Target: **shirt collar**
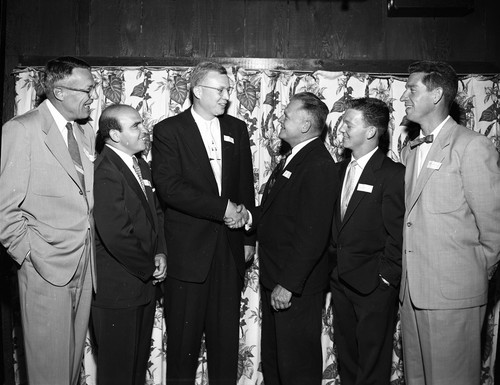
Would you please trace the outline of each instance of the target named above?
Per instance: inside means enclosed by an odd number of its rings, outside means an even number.
[[[123,151],[116,148],[106,143],[106,146],[115,152],[124,162],[129,168],[129,169],[133,169],[133,161],[132,156],[128,154]]]
[[[362,168],[360,169],[364,169],[366,165],[373,155],[378,149],[378,146],[373,149],[373,150],[357,159],[353,158],[355,157],[352,155],[351,156],[351,161],[354,160],[356,160],[356,162],[358,166]]]
[[[216,117],[212,118],[214,119],[208,120],[204,119],[203,117],[194,110],[194,108],[191,108],[191,113],[198,127],[207,127],[210,122],[212,122],[218,118]]]
[[[448,115],[430,134],[432,134],[434,139],[435,141],[435,139],[446,123],[451,117]],[[425,137],[421,129],[420,133],[419,138],[421,138]],[[428,143],[430,145],[433,143]],[[426,143],[422,143],[425,144],[427,144]]]
[[[72,124],[75,122],[66,120],[64,117],[51,102],[48,98],[47,100],[47,106],[59,130],[64,137],[66,137],[65,136],[66,125],[68,122]]]
[[[291,152],[289,156],[287,157],[285,166],[286,165],[288,165],[293,157],[303,148],[308,144],[317,138],[318,137],[314,137],[304,141],[298,144],[291,149]]]

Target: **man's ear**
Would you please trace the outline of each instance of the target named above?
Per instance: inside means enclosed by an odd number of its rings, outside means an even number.
[[[306,133],[310,131],[311,127],[311,122],[309,120],[305,120],[303,124],[302,130],[301,131],[302,133]]]
[[[197,98],[198,100],[201,96],[201,91],[202,93],[201,88],[203,87],[195,86],[192,90],[193,96]]]
[[[61,88],[57,87],[54,87],[51,91],[54,96],[56,100],[60,101],[64,100],[64,94]]]
[[[119,131],[115,129],[111,129],[109,132],[109,136],[112,141],[116,143],[119,143],[120,141],[120,131]]]
[[[367,139],[370,140],[374,138],[377,134],[377,128],[375,126],[371,126],[369,127],[368,128],[366,134]]]
[[[432,91],[433,95],[433,100],[434,104],[438,104],[443,97],[444,96],[444,92],[442,87],[437,87]]]

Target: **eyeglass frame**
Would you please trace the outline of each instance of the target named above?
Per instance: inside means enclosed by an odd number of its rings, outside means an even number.
[[[234,90],[234,87],[230,87],[226,88],[225,87],[217,88],[215,87],[198,84],[197,86],[198,86],[211,89],[218,91],[218,92],[221,97],[223,93],[225,90],[228,94],[230,96]]]
[[[58,86],[54,86],[54,88],[63,88],[69,90],[86,93],[91,99],[92,97],[92,95],[97,92],[96,89],[96,85],[92,86],[89,90],[75,88],[62,85],[56,85]]]

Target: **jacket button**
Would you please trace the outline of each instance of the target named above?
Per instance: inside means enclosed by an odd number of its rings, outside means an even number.
[[[79,192],[80,195],[83,195],[83,191],[81,189]]]
[[[411,221],[410,223],[409,221],[407,224],[407,227],[411,227],[412,225]]]

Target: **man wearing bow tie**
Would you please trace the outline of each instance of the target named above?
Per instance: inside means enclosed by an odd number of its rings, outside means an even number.
[[[338,171],[342,184],[340,197],[336,202],[334,219],[332,227],[332,238],[336,263],[331,275],[332,302],[335,340],[338,351],[340,380],[343,385],[385,385],[390,383],[393,336],[397,309],[397,297],[401,274],[402,229],[404,213],[404,166],[389,159],[379,145],[381,139],[386,135],[389,122],[389,108],[383,101],[373,98],[353,99],[344,115],[340,129],[343,134],[343,146],[352,151],[352,155],[339,164]]]
[[[163,214],[151,184],[151,173],[147,164],[139,155],[145,148],[145,139],[148,134],[143,126],[142,118],[135,109],[127,105],[111,105],[104,110],[99,120],[99,129],[97,135],[97,149],[100,153],[95,163],[94,189],[95,203],[97,283],[99,289],[93,297],[91,317],[97,354],[97,382],[101,385],[144,385],[151,342],[156,300],[155,284],[162,281],[166,275],[166,249],[163,224]]]
[[[10,255],[19,265],[18,275],[21,311],[28,376],[30,385],[75,384],[79,382],[82,355],[89,316],[93,277],[95,280],[93,230],[93,184],[94,130],[87,122],[90,114],[90,106],[96,97],[94,81],[89,65],[80,59],[69,57],[61,57],[48,62],[44,74],[43,85],[47,99],[36,108],[7,122],[2,129],[2,144],[0,178],[0,239]]]
[[[421,135],[402,150],[401,159],[406,166],[405,183],[405,196],[406,210],[404,223],[403,268],[400,294],[405,376],[408,385],[437,385],[441,384],[468,385],[479,384],[481,363],[480,336],[487,301],[488,279],[500,257],[500,173],[498,153],[489,139],[456,123],[448,114],[457,92],[458,78],[452,67],[443,62],[424,62],[410,64],[410,74],[401,101],[405,103],[407,118],[421,126]]]

